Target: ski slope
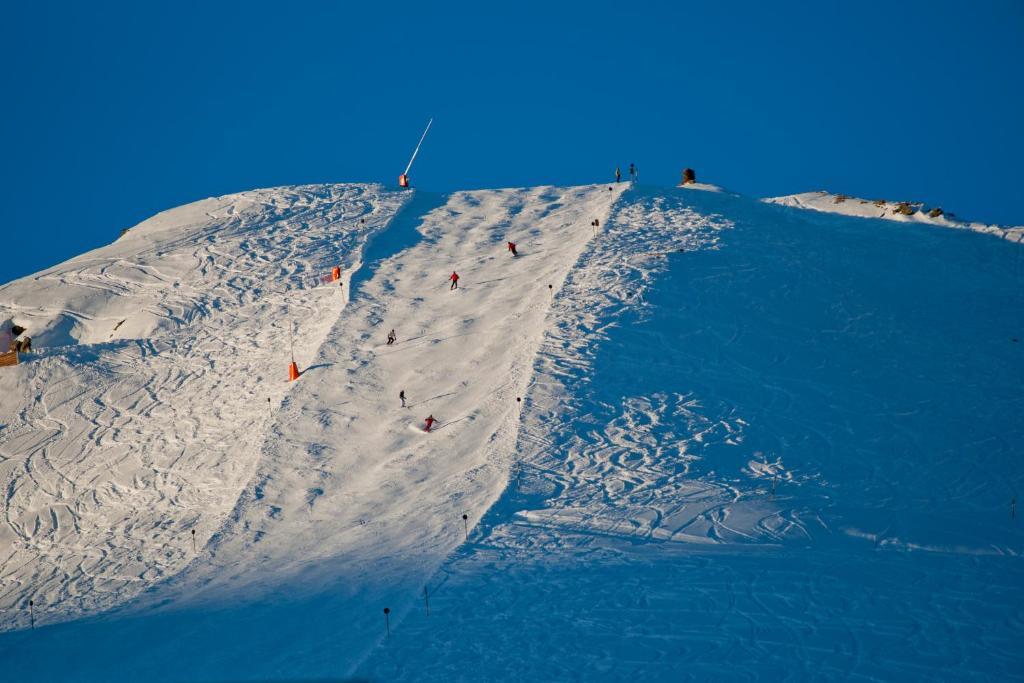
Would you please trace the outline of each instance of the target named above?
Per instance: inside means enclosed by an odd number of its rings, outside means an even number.
[[[309,600],[321,611],[362,602],[345,644],[353,666],[378,637],[379,605],[383,598],[421,584],[465,537],[465,520],[474,524],[503,490],[512,464],[521,397],[528,386],[547,311],[571,268],[593,236],[592,219],[604,220],[623,189],[601,185],[582,188],[545,188],[457,193],[448,197],[418,196],[395,218],[407,194],[385,193],[374,187],[365,204],[346,197],[347,187],[323,188],[331,199],[323,239],[332,231],[353,243],[353,251],[328,250],[337,261],[346,252],[353,272],[365,257],[372,262],[365,274],[352,278],[353,301],[334,283],[296,290],[291,309],[270,312],[256,291],[250,308],[232,315],[236,334],[249,340],[245,365],[216,380],[225,395],[210,393],[208,376],[167,399],[179,403],[216,402],[209,423],[232,426],[236,431],[203,436],[202,443],[217,442],[220,454],[186,464],[216,482],[229,463],[238,474],[205,519],[196,516],[207,500],[189,500],[185,510],[175,509],[181,494],[170,495],[172,510],[140,506],[124,534],[179,513],[186,518],[169,529],[129,541],[145,549],[174,535],[177,563],[158,573],[134,577],[133,589],[72,607],[56,591],[91,574],[63,555],[50,560],[61,569],[48,593],[38,592],[36,574],[12,582],[10,617],[24,627],[24,603],[35,595],[41,624],[100,609],[120,606],[144,589],[150,592],[123,614],[162,605],[176,613],[243,604],[258,612],[284,592],[293,600]],[[304,372],[292,387],[279,383],[286,361],[285,326],[269,339],[252,339],[252,327],[296,319],[296,354]],[[308,237],[308,222],[276,219],[262,226],[285,242]],[[220,622],[176,643],[177,652],[191,652],[216,633],[239,627],[228,614],[229,627]],[[246,651],[229,652],[225,677],[245,667]],[[114,641],[136,642],[141,632],[129,618]],[[329,272],[332,258],[320,253],[322,267],[298,267],[298,274]],[[270,366],[277,389],[269,406],[262,399]],[[238,414],[226,415],[221,403],[231,395],[239,399]],[[428,412],[440,421],[429,436],[421,429]],[[446,278],[454,268],[461,276],[459,289],[451,291]],[[321,239],[302,253],[307,259],[328,246]],[[199,528],[197,552],[189,552],[189,529]],[[302,652],[311,657],[320,644],[313,636]],[[394,347],[383,343],[389,328],[398,330]],[[349,235],[335,221],[346,220],[359,228]],[[157,659],[146,676],[159,676],[165,668]],[[232,233],[212,226],[218,245]],[[518,258],[505,251],[508,239],[518,242]],[[218,370],[226,361],[206,356],[206,364]],[[401,409],[397,393],[404,388],[410,407]],[[120,508],[97,518],[96,525],[124,512]],[[89,552],[90,540],[76,540],[79,554]],[[221,271],[236,272],[249,266],[230,262]],[[291,256],[268,254],[268,262],[291,261]],[[42,366],[29,363],[17,369],[27,375]],[[385,234],[370,238],[387,221],[394,221]],[[364,223],[360,206],[379,218]],[[136,304],[119,302],[118,315]],[[231,291],[251,291],[249,280]],[[269,646],[277,636],[262,629]],[[117,568],[127,575],[139,565]],[[145,224],[128,234],[146,234]],[[193,250],[193,236],[181,240]],[[220,300],[209,309],[227,308]]]
[[[13,319],[29,330],[36,351],[28,362],[0,374],[0,481],[4,495],[4,522],[0,527],[0,623],[6,629],[23,626],[22,609],[33,599],[39,624],[117,606],[185,568],[194,558],[192,532],[198,549],[219,529],[253,474],[269,418],[287,395],[288,324],[295,322],[296,355],[303,360],[314,352],[347,300],[346,279],[358,266],[363,242],[392,218],[405,198],[377,187],[353,185],[264,190],[205,200],[160,214],[134,228],[113,244],[0,288],[0,321]],[[319,282],[336,265],[345,271],[341,286]]]
[[[440,195],[349,184],[246,192],[162,213],[104,249],[0,289],[0,313],[39,333],[40,356],[0,377],[0,441],[12,551],[0,567],[4,600],[0,655],[12,680],[563,680],[796,678],[899,679],[1020,678],[1024,539],[1009,504],[1024,481],[1020,332],[1024,324],[1020,246],[964,231],[803,211],[702,188],[663,189],[622,185],[472,191]],[[300,381],[285,383],[288,325],[293,322]],[[335,264],[342,266],[342,285],[320,281]],[[37,629],[28,628],[27,600],[34,599]],[[430,435],[421,429],[427,414],[439,420]]]
[[[743,198],[683,190],[629,193],[613,212],[604,241],[615,250],[588,253],[577,266],[555,306],[521,428],[517,474],[474,536],[433,578],[430,616],[418,609],[357,673],[367,680],[487,680],[569,680],[849,679],[866,680],[1020,678],[1024,535],[1010,515],[1010,501],[1024,482],[1021,380],[1024,372],[1017,335],[1024,322],[1018,247],[973,234],[919,226],[895,233],[881,222],[787,211]]]

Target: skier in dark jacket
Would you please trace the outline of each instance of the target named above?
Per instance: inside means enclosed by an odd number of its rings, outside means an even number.
[[[616,183],[620,182],[621,178],[621,172],[619,167],[616,167],[615,172],[615,181]]]
[[[451,283],[450,291],[458,288],[458,281],[460,276],[454,270],[449,279]]]
[[[387,345],[393,345],[396,340],[396,334],[393,328],[389,333],[387,339]]]
[[[631,182],[635,182],[638,178],[637,169],[633,163],[630,163],[629,169],[629,173]]]
[[[515,243],[511,241],[510,241],[506,244],[508,245],[508,249],[514,257],[518,256]]]
[[[406,398],[404,388],[402,391],[401,389],[399,396],[401,403],[401,407],[405,408],[406,406]]]

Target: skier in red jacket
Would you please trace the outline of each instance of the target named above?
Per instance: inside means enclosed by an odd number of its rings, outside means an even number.
[[[432,415],[432,414],[425,419],[425,425],[424,432],[430,432],[432,427],[436,420]]]
[[[460,276],[454,270],[449,279],[452,283],[450,289],[450,291],[458,288],[458,281]]]
[[[510,251],[515,258],[518,255],[516,249],[516,245],[513,241],[508,241],[508,251]]]

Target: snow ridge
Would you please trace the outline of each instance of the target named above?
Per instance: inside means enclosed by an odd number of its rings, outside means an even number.
[[[867,218],[875,218],[898,222],[913,223],[968,230],[993,235],[1012,242],[1024,242],[1024,227],[1007,227],[960,220],[952,214],[943,213],[941,209],[929,210],[919,203],[902,202],[874,201],[823,191],[818,191],[762,199],[767,203],[828,213]]]

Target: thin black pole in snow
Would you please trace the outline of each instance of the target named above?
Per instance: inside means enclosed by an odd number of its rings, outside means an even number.
[[[30,626],[34,631],[34,601],[30,599],[29,603],[30,611]]]
[[[268,413],[272,418],[272,413],[271,398],[269,397],[267,399],[268,409]]]
[[[385,607],[383,610],[385,617],[386,629],[387,637],[390,638],[389,616],[390,612],[389,608]]]
[[[291,362],[293,363],[295,362],[294,355],[294,347],[293,332],[292,328],[294,323],[289,319],[288,326],[290,346]]]
[[[194,553],[198,552],[197,551],[196,544],[196,530],[193,528],[191,531],[192,540]]]
[[[429,617],[429,598],[428,589],[425,585],[424,589],[425,611],[427,616]]]
[[[468,515],[463,513],[462,517],[464,524],[466,540],[468,541]]]

